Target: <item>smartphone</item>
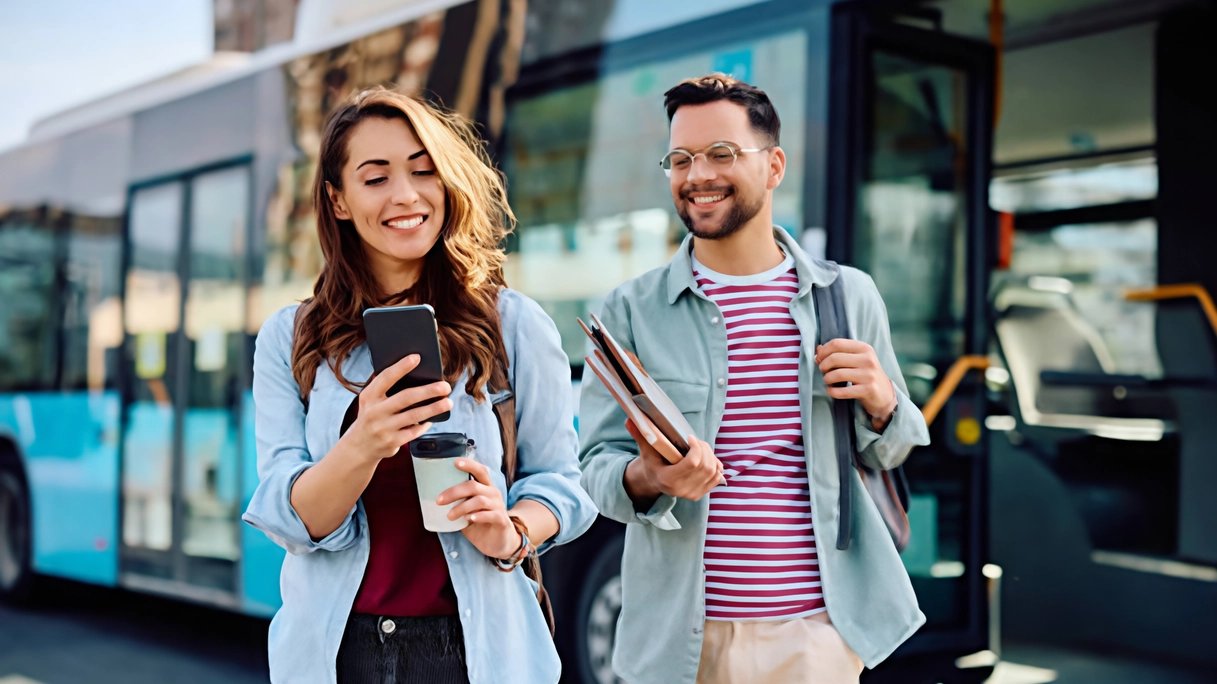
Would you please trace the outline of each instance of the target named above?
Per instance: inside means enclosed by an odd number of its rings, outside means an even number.
[[[404,389],[430,384],[443,379],[443,370],[436,322],[432,306],[420,305],[371,308],[364,311],[363,321],[374,369],[378,374],[410,354],[419,354],[420,364],[412,371],[400,379],[388,392],[390,396]],[[444,422],[450,418],[450,412],[445,412],[429,419],[429,422]],[[413,408],[440,400],[436,398],[408,407]]]

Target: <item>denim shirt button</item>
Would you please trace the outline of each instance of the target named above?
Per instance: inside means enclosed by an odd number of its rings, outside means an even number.
[[[459,552],[457,551],[453,551],[449,553],[450,557],[454,559],[458,558],[459,554]]]
[[[724,378],[719,378],[717,381],[717,386],[721,388],[722,387],[724,387],[726,383]]]
[[[711,324],[716,326],[719,322],[719,317],[715,316],[710,319]]]
[[[471,609],[466,609],[465,612],[465,616],[468,617],[466,618],[471,617]]]

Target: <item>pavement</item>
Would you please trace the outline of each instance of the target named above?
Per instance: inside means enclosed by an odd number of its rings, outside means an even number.
[[[154,684],[265,683],[268,679],[265,641],[269,621],[120,590],[92,587],[64,581],[42,579],[36,603],[22,608],[0,605],[0,684]],[[1217,684],[1217,674],[1177,664],[1157,663],[1120,654],[1097,654],[1038,644],[1004,644],[1002,658],[987,684]]]
[[[34,605],[22,608],[0,605],[0,684],[76,684],[83,682],[102,684],[207,684],[219,682],[238,684],[267,683],[266,637],[269,621],[124,591],[42,579]]]
[[[1183,665],[1157,662],[1114,653],[1097,653],[1073,650],[1049,645],[1021,643],[1007,643],[1003,645],[1002,658],[987,684],[1046,684],[1050,683],[1073,684],[1212,684],[1217,681],[1217,673]]]

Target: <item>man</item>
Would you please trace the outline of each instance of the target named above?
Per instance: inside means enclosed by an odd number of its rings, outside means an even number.
[[[670,152],[663,159],[676,209],[691,233],[668,265],[619,286],[605,301],[601,320],[619,342],[632,350],[697,431],[686,458],[670,466],[628,421],[600,382],[584,381],[581,405],[583,484],[605,516],[627,523],[621,615],[612,667],[631,684],[794,682],[856,682],[864,666],[875,667],[924,623],[911,584],[888,532],[855,471],[848,473],[855,508],[848,550],[837,550],[839,479],[829,399],[856,399],[855,430],[861,460],[877,470],[898,467],[914,446],[929,443],[925,420],[909,398],[893,352],[884,305],[870,277],[852,268],[832,270],[809,258],[786,232],[772,224],[773,191],[783,179],[787,159],[779,146],[780,120],[765,92],[723,75],[685,80],[664,95],[670,126]],[[836,277],[844,278],[845,311],[856,340],[828,340],[818,347],[813,286],[826,286]]]

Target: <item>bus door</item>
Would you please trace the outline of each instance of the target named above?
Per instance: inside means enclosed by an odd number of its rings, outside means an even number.
[[[965,369],[983,366],[987,346],[986,303],[991,228],[988,194],[993,117],[993,51],[991,46],[868,13],[851,2],[834,7],[829,129],[827,257],[860,268],[872,276],[886,304],[895,351],[912,398],[931,421],[932,446],[914,450],[904,468],[911,493],[908,509],[913,539],[902,555],[928,623],[900,652],[904,654],[929,653],[956,656],[989,648],[985,521],[986,453],[983,379]]]
[[[239,472],[241,397],[250,381],[250,356],[245,329],[250,178],[248,164],[232,164],[133,187],[129,196],[124,311],[124,393],[120,507],[121,539],[120,583],[132,588],[235,607],[239,537]]]

